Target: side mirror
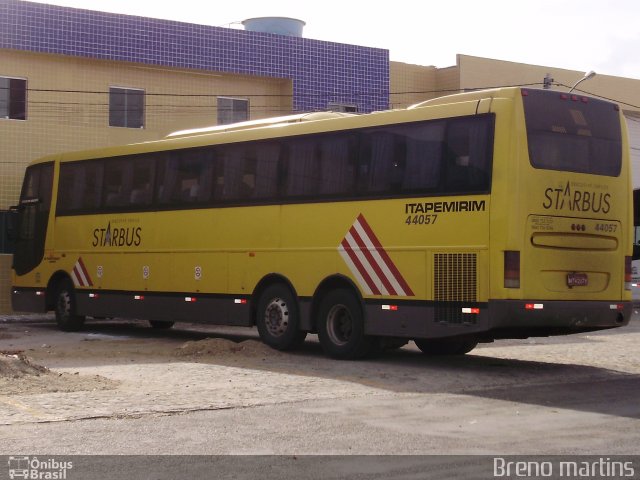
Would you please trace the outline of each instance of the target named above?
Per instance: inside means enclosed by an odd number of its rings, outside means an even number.
[[[639,244],[635,244],[633,245],[632,260],[636,260],[640,259],[640,246]]]

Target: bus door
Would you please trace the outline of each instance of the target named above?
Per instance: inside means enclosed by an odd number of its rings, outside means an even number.
[[[54,163],[32,165],[27,169],[21,194],[19,204],[14,210],[17,210],[17,228],[14,234],[15,240],[15,249],[13,261],[13,267],[17,275],[24,275],[38,266],[43,259],[47,227],[51,205],[53,174]]]

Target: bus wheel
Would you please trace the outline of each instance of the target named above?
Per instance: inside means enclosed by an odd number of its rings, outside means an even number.
[[[55,304],[54,308],[55,312],[56,321],[60,329],[64,331],[77,331],[81,329],[85,321],[85,317],[76,314],[76,305],[75,292],[72,283],[68,280],[64,280],[59,286],[56,293]]]
[[[372,352],[375,346],[374,338],[364,335],[364,318],[360,303],[350,291],[345,289],[338,289],[330,292],[324,297],[320,303],[318,312],[317,329],[320,343],[325,353],[330,356],[337,359],[356,359],[361,358]]]
[[[274,284],[265,289],[259,297],[256,320],[257,327],[261,340],[272,348],[283,351],[298,348],[304,341],[308,332],[299,330],[300,321],[297,303],[289,288],[280,284]]]
[[[152,328],[157,329],[169,329],[173,327],[175,323],[175,322],[171,321],[167,321],[149,320],[149,323]]]
[[[471,351],[477,346],[478,342],[473,339],[440,339],[436,340],[418,339],[414,339],[415,343],[422,352],[427,355],[463,355]]]

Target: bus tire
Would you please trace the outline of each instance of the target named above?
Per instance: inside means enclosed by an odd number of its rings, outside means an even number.
[[[175,323],[176,322],[170,321],[149,320],[148,322],[153,329],[169,329],[173,327]]]
[[[64,331],[78,331],[82,329],[86,318],[76,313],[77,308],[75,290],[71,281],[67,279],[60,283],[56,291],[54,308],[56,321],[59,328]]]
[[[295,297],[289,288],[282,284],[273,284],[266,288],[259,296],[256,318],[256,324],[261,340],[266,344],[274,349],[284,351],[296,349],[304,342],[307,332],[300,330],[300,318],[298,305]]]
[[[321,301],[318,308],[317,329],[319,341],[325,353],[334,359],[357,359],[362,358],[374,351],[377,344],[374,338],[364,334],[364,317],[361,304],[353,293],[346,289],[336,289],[328,293]]]
[[[470,352],[477,346],[478,342],[473,339],[440,339],[436,340],[432,339],[414,339],[415,343],[424,354],[433,356],[446,355],[463,355]]]

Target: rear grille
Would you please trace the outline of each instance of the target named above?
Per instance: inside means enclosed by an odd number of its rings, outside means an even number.
[[[461,308],[463,302],[467,304],[477,301],[477,253],[435,253],[434,258],[434,299],[436,303],[435,312],[435,321],[449,323],[475,323],[476,315],[463,314]]]

